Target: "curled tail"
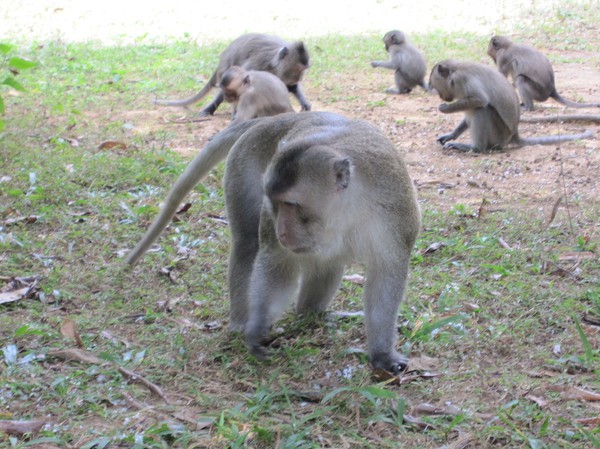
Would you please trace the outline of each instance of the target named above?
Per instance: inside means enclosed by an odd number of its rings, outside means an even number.
[[[557,101],[562,104],[569,107],[579,108],[600,107],[600,103],[580,103],[569,100],[563,97],[555,90],[550,96]]]
[[[213,72],[210,79],[204,87],[196,94],[191,97],[185,99],[177,100],[162,100],[156,99],[152,102],[157,105],[168,106],[176,106],[183,107],[188,106],[199,101],[205,97],[210,91],[214,87],[216,87],[216,79],[217,77],[216,72]]]
[[[170,190],[159,213],[145,234],[132,251],[127,256],[126,263],[133,266],[144,254],[161,233],[164,228],[170,223],[185,196],[206,176],[213,167],[226,158],[230,150],[236,142],[249,128],[255,124],[257,120],[252,120],[227,128],[216,135],[201,151],[192,161]]]

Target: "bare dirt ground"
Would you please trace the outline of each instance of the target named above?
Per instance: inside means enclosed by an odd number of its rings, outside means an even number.
[[[586,129],[594,131],[594,139],[547,146],[537,145],[509,151],[490,154],[464,154],[454,151],[444,151],[436,141],[437,136],[452,130],[462,118],[461,114],[443,115],[438,112],[439,98],[418,88],[408,95],[386,95],[381,87],[394,83],[391,70],[358,75],[340,81],[355,100],[333,103],[321,101],[329,96],[326,86],[320,90],[306,89],[314,110],[326,110],[369,121],[382,129],[403,152],[418,190],[435,192],[443,209],[461,203],[477,209],[483,198],[500,207],[527,207],[547,217],[557,199],[566,193],[568,198],[576,197],[588,201],[597,202],[600,197],[600,142],[597,136],[600,131],[598,124],[580,123],[522,124],[521,135],[525,137],[579,133]],[[185,130],[167,144],[174,150],[187,155],[194,155],[213,134],[226,127],[229,122],[229,109],[222,106],[211,119],[200,122],[167,125]],[[556,67],[556,76],[560,80],[561,92],[568,98],[584,98],[588,101],[600,102],[600,74],[596,69],[575,64],[565,64]],[[150,111],[137,111],[145,124],[141,131],[165,126],[164,121],[182,117],[186,113],[179,108],[158,108]],[[538,116],[585,112],[592,114],[595,110],[570,110],[550,100],[523,116]],[[468,141],[469,136],[466,132],[459,140]],[[186,116],[193,120],[193,111]],[[310,86],[310,72],[306,84]]]

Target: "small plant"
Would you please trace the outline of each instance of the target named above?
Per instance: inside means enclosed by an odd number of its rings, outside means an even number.
[[[36,65],[34,62],[14,56],[10,56],[14,48],[12,45],[0,43],[0,77],[4,77],[0,84],[0,85],[7,86],[15,90],[22,92],[26,90],[15,78],[19,73],[20,70],[30,69]],[[0,116],[3,116],[5,112],[5,104],[2,95],[0,95]],[[0,118],[0,131],[2,131],[4,127],[4,120]],[[4,72],[9,72],[4,76]]]

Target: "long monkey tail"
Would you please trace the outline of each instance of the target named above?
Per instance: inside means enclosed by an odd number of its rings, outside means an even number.
[[[196,94],[191,97],[185,99],[177,100],[162,100],[156,99],[152,102],[157,105],[168,106],[176,106],[183,107],[188,106],[199,101],[205,97],[210,91],[214,87],[216,87],[216,79],[217,77],[216,72],[213,72],[210,79],[204,87]]]
[[[126,259],[127,264],[134,265],[144,254],[165,228],[171,221],[184,198],[209,172],[213,167],[226,158],[230,150],[241,136],[258,121],[252,120],[234,126],[230,126],[216,135],[211,140],[192,161],[170,190],[158,215],[142,238],[128,255]]]

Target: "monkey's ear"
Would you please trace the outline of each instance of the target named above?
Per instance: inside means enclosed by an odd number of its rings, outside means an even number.
[[[499,43],[497,38],[495,37],[493,37],[491,41],[493,48],[497,50],[499,47]]]
[[[243,84],[245,85],[249,85],[250,83],[250,75],[248,74],[247,73],[243,80]]]
[[[344,189],[348,187],[350,181],[351,169],[350,159],[339,159],[334,162],[333,167],[334,172],[335,176],[335,180],[336,190],[339,191]]]
[[[441,64],[438,64],[437,66],[437,70],[440,75],[444,78],[448,78],[448,77],[450,74],[450,69],[447,67]]]
[[[278,60],[282,60],[286,57],[287,57],[289,53],[289,49],[286,47],[282,47],[279,51],[278,56]]]

